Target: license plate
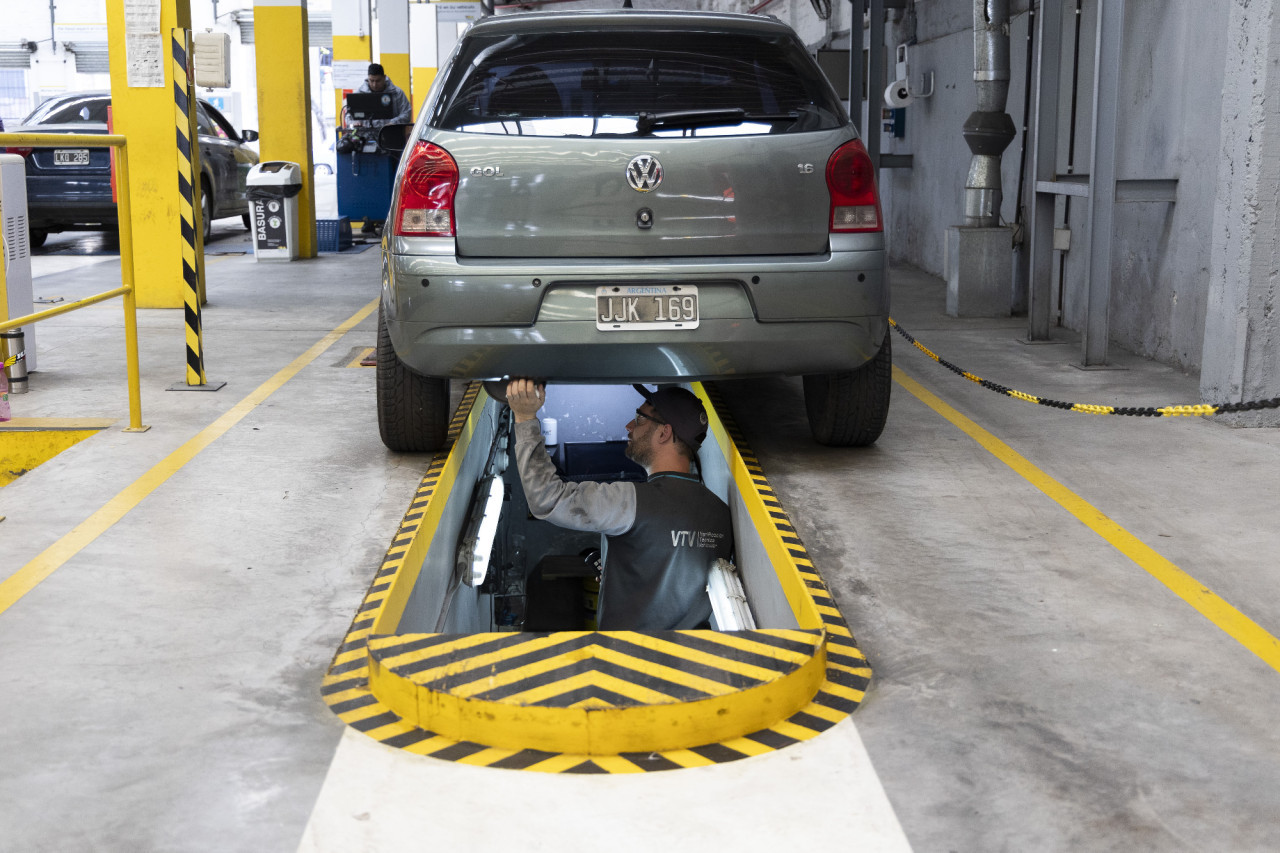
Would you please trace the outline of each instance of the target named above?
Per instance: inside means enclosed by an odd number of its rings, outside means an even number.
[[[596,328],[602,331],[679,329],[685,330],[698,328],[699,322],[698,287],[685,285],[620,285],[616,286],[600,286],[596,288],[597,311]]]
[[[90,153],[88,149],[54,149],[54,165],[87,165],[90,161]]]

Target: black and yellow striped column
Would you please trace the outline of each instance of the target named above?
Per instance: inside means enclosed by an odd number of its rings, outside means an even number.
[[[201,187],[197,177],[200,173],[199,150],[190,63],[191,33],[184,29],[172,29],[171,53],[175,125],[176,130],[178,185],[180,198],[179,209],[181,224],[186,341],[186,385],[203,387],[206,383],[203,358],[200,305],[203,300],[203,228],[200,198]]]
[[[302,189],[296,198],[298,254],[300,258],[314,258],[317,254],[314,178],[312,158],[312,129],[309,60],[308,12],[305,0],[254,0],[256,78],[261,161],[287,161],[297,163],[301,166]]]

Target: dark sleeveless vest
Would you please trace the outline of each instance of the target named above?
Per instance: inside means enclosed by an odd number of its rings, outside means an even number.
[[[635,484],[637,500],[635,523],[627,533],[607,537],[598,620],[600,630],[666,630],[695,628],[710,620],[711,605],[705,588],[710,567],[716,558],[730,558],[734,549],[730,512],[725,503],[692,476],[675,473],[656,473],[647,482]]]

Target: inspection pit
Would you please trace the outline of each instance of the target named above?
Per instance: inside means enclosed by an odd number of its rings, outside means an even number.
[[[435,457],[323,682],[325,700],[346,723],[389,745],[446,760],[549,772],[644,772],[737,760],[812,738],[856,710],[871,674],[866,662],[762,471],[712,390],[698,384],[688,386],[704,400],[712,423],[698,462],[703,481],[732,509],[736,571],[713,582],[714,630],[643,632],[593,630],[594,580],[590,551],[599,547],[599,535],[570,531],[530,518],[514,460],[510,411],[475,383],[468,387],[450,428],[450,446]],[[623,456],[626,424],[642,400],[630,386],[550,386],[541,415],[553,460],[568,480],[643,479],[644,473]]]

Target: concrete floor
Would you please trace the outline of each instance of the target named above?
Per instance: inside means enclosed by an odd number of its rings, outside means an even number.
[[[369,308],[377,293],[378,251],[336,254],[294,264],[256,264],[236,220],[222,220],[208,249],[205,370],[220,392],[166,391],[185,377],[182,312],[141,311],[144,434],[129,434],[119,300],[42,322],[31,393],[13,398],[16,416],[121,419],[0,490],[0,579],[50,573],[0,612],[0,756],[0,851],[233,851],[705,849],[780,850],[823,844],[843,849],[940,851],[1279,850],[1280,570],[1277,566],[1280,430],[1232,428],[1212,419],[1096,417],[1047,409],[990,392],[945,370],[894,336],[897,381],[887,430],[874,449],[828,450],[809,441],[798,380],[722,382],[723,392],[875,670],[870,693],[851,721],[799,746],[733,764],[632,777],[573,778],[459,766],[392,751],[344,727],[319,698],[318,685],[430,459],[385,452],[376,433],[372,369],[347,366],[374,341],[374,316],[365,314],[348,334],[331,333]],[[991,381],[1057,400],[1139,406],[1198,402],[1195,378],[1117,353],[1114,371],[1080,371],[1078,343],[1023,344],[1024,321],[946,319],[944,283],[906,269],[894,271],[894,317],[932,351]],[[78,299],[118,283],[118,262],[96,238],[61,234],[33,257],[36,298]],[[1155,576],[1178,586],[1177,569],[1204,616]]]

